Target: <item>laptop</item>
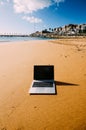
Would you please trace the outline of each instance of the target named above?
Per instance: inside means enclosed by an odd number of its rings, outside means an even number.
[[[56,94],[55,84],[54,77],[54,66],[52,65],[35,65],[34,67],[34,71],[33,76],[34,78],[31,85],[29,92],[31,94]]]

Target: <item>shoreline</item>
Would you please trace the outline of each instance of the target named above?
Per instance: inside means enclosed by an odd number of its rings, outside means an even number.
[[[58,40],[42,40],[30,41],[14,42],[17,44],[12,43],[0,44],[0,100],[0,130],[45,130],[43,129],[50,130],[82,130],[86,129],[86,93],[86,39],[78,39],[78,41],[74,39],[72,40],[66,39],[60,39]],[[55,69],[54,75],[56,83],[56,85],[57,95],[29,95],[28,91],[30,88],[31,83],[33,79],[33,66],[36,65],[50,65],[48,64],[54,65]]]
[[[17,36],[19,37],[15,36],[10,36],[12,37],[8,36],[2,36],[4,37],[0,37],[0,43],[3,42],[20,42],[29,41],[42,40],[51,40],[51,38],[37,37],[29,37],[31,36],[27,37],[21,37]]]
[[[59,36],[55,37],[51,38],[53,37],[45,37],[47,38],[41,37],[29,37],[32,39],[27,40],[29,39],[23,40],[25,39],[21,40],[23,39],[19,40],[11,40],[13,39],[9,40],[5,40],[7,41],[3,40],[5,41],[1,40],[0,43],[2,42],[3,43],[7,42],[6,43],[12,42],[10,43],[15,42],[22,42],[29,41],[33,41],[38,40],[36,41],[41,40],[46,40],[44,41],[49,40],[49,41],[52,40],[66,40],[64,39],[69,40],[67,39],[72,40],[76,40],[80,39],[78,40],[82,39],[86,39],[86,36]],[[11,36],[10,38],[12,38]],[[14,38],[16,38],[15,36]],[[17,38],[19,38],[18,36]],[[5,35],[5,37],[6,37],[6,36]],[[9,36],[8,37],[9,39]],[[22,37],[21,36],[21,38],[22,38]],[[35,38],[36,38],[36,39],[35,40]]]

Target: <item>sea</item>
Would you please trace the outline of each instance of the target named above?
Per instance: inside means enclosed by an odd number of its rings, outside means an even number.
[[[7,42],[13,42],[20,41],[24,41],[37,40],[50,40],[50,38],[39,37],[35,37],[25,36],[26,37],[18,36],[19,37],[15,36],[17,37],[13,36],[0,36],[0,41],[1,43],[4,42],[2,43]]]

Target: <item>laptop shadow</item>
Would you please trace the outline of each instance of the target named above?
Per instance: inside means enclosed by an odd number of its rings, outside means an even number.
[[[58,81],[55,81],[55,85],[62,86],[80,86],[77,84],[71,83]]]
[[[57,91],[57,86],[80,86],[77,84],[71,83],[58,81],[54,81],[55,83],[55,93],[34,93],[29,95],[57,95],[58,94]]]

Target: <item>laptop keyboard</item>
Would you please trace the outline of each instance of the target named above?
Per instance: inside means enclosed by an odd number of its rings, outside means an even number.
[[[53,87],[53,82],[34,82],[33,85],[33,87]]]

